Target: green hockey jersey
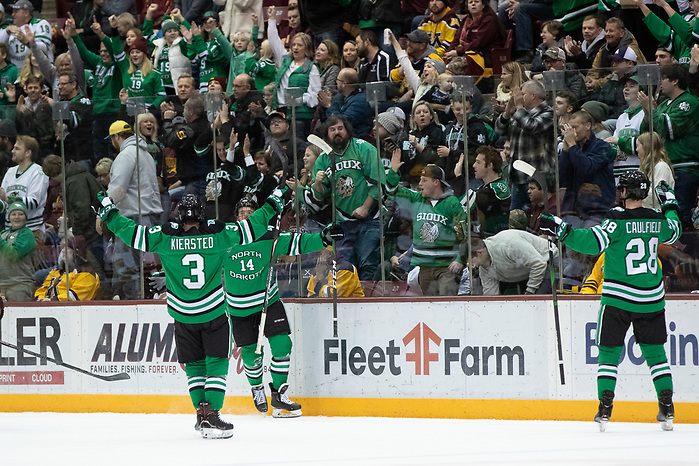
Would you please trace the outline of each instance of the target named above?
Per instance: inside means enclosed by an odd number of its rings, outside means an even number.
[[[343,153],[335,155],[336,199],[338,221],[354,220],[353,214],[354,210],[363,205],[369,195],[378,200],[378,189],[379,175],[384,181],[385,175],[383,170],[378,170],[378,158],[375,146],[361,139],[352,139]],[[316,161],[313,170],[314,182],[317,171],[323,171],[327,174],[323,182],[325,193],[320,193],[313,188],[313,197],[317,206],[321,207],[321,201],[331,195],[331,181],[330,156],[326,153],[322,153]],[[376,202],[369,214],[370,218],[378,215],[378,207]]]
[[[662,281],[662,271],[658,262],[658,247],[660,243],[670,244],[676,241],[681,233],[681,226],[676,211],[670,211],[665,215],[652,209],[640,208],[627,210],[615,207],[602,224],[588,229],[573,229],[563,242],[575,251],[592,255],[605,251],[604,278],[601,301],[602,305],[611,305],[628,311],[646,313],[659,311],[664,308],[664,287]]]
[[[642,19],[652,34],[659,41],[659,47],[661,47],[673,55],[674,58],[681,64],[689,65],[690,59],[690,48],[682,37],[675,32],[671,27],[652,12]]]
[[[232,247],[224,262],[224,277],[227,308],[230,315],[242,317],[259,312],[263,309],[265,290],[273,243],[271,226],[268,233],[259,240],[254,243]],[[275,258],[284,255],[294,256],[320,250],[324,247],[320,234],[302,234],[287,232],[281,232],[278,237],[277,245],[274,253]],[[269,291],[269,305],[279,300],[278,285],[274,278]]]
[[[386,189],[388,194],[409,200],[410,205],[406,208],[410,209],[413,222],[413,250],[411,265],[419,265],[441,267],[450,265],[454,260],[466,264],[460,247],[463,240],[464,223],[467,216],[458,198],[453,195],[451,190],[441,198],[433,200],[423,197],[422,193],[408,188],[398,186],[400,175],[392,169],[388,172],[386,179]]]
[[[222,315],[225,311],[224,291],[221,276],[223,262],[229,256],[225,253],[233,246],[251,243],[265,234],[269,220],[282,209],[281,200],[271,195],[266,204],[245,221],[227,224],[212,220],[194,230],[185,231],[179,224],[172,223],[161,226],[145,227],[137,224],[129,218],[114,214],[107,219],[107,226],[130,247],[140,250],[158,253],[166,276],[167,300],[168,313],[176,320],[183,323],[194,324],[208,322]]]
[[[674,99],[665,99],[653,112],[653,119],[654,131],[658,132],[665,141],[665,147],[674,169],[693,170],[699,169],[699,163],[696,156],[696,150],[699,146],[699,100],[688,92],[684,92]],[[644,122],[641,128],[641,132],[648,131],[648,125]]]

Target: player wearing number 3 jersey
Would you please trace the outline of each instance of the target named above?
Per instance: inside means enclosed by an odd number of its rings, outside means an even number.
[[[276,190],[267,200],[265,206],[244,221],[233,223],[204,220],[204,207],[194,195],[185,195],[178,205],[179,222],[147,228],[120,215],[104,192],[98,195],[101,204],[100,217],[117,236],[134,249],[158,253],[166,276],[168,313],[175,319],[175,335],[178,361],[185,364],[190,396],[197,411],[197,423],[194,427],[206,438],[227,438],[233,435],[233,425],[222,420],[219,415],[224,400],[231,347],[231,328],[227,314],[221,275],[223,261],[228,257],[225,251],[234,246],[252,243],[266,233],[269,220],[282,211],[282,191]]]
[[[671,244],[677,240],[681,233],[677,204],[673,191],[664,181],[656,189],[664,213],[641,207],[650,187],[649,179],[637,170],[621,175],[618,187],[626,207],[612,210],[602,224],[588,229],[574,229],[557,217],[546,215],[540,216],[542,230],[550,231],[573,250],[586,254],[605,252],[604,279],[598,323],[597,340],[599,351],[597,383],[600,402],[599,411],[595,419],[603,431],[611,414],[619,362],[628,328],[633,323],[634,334],[649,367],[659,402],[660,410],[657,419],[665,430],[671,430],[674,416],[672,376],[663,345],[667,338],[664,309],[664,289],[657,254],[659,243]]]

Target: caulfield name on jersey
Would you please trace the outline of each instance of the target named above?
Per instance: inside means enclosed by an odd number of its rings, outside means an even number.
[[[644,222],[629,222],[625,225],[627,233],[661,233],[661,221],[646,221]]]

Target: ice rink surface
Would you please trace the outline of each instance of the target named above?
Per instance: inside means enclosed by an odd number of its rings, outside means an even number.
[[[28,413],[0,413],[0,465],[127,465],[295,465],[456,465],[473,464],[496,465],[526,464],[537,465],[640,465],[699,464],[699,425],[676,423],[674,432],[662,432],[658,424],[622,423],[610,422],[605,433],[600,433],[594,422],[523,421],[382,418],[303,417],[294,419],[277,419],[261,416],[224,416],[236,426],[234,438],[222,440],[204,440],[193,428],[196,415],[158,414],[76,414]]]

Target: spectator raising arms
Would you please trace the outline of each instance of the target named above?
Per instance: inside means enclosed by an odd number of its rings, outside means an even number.
[[[527,81],[522,87],[513,89],[513,96],[507,104],[504,111],[496,120],[496,132],[501,135],[509,132],[509,139],[512,144],[512,157],[513,161],[520,159],[530,164],[545,174],[554,172],[555,154],[553,128],[553,109],[545,102],[546,92],[544,85],[537,81]],[[525,175],[519,171],[513,170],[510,174],[512,184],[511,189],[512,197],[511,210],[520,209],[527,203],[527,180]]]
[[[164,20],[161,25],[162,38],[149,40],[149,46],[154,47],[153,60],[154,67],[161,75],[163,86],[169,95],[175,95],[175,86],[180,76],[191,74],[191,62],[187,55],[187,44],[180,36],[178,24],[172,20]],[[153,2],[148,8],[143,27],[144,36],[150,38],[153,34],[153,15],[159,6]],[[175,9],[171,14],[174,19],[182,23],[184,19],[179,10]]]
[[[187,43],[187,56],[193,61],[199,60],[199,79],[201,92],[206,92],[209,80],[214,77],[221,76],[227,76],[227,69],[228,61],[224,53],[224,48],[230,48],[230,44],[219,28],[218,17],[217,13],[213,12],[206,12],[204,16],[203,23],[201,29],[194,23],[190,29],[185,22],[180,26],[180,30]]]
[[[285,90],[289,88],[299,88],[303,90],[303,95],[296,109],[296,119],[301,125],[299,132],[304,136],[310,133],[310,126],[314,111],[318,103],[317,95],[321,88],[320,72],[311,60],[313,56],[313,43],[311,37],[304,33],[298,33],[293,37],[291,45],[291,52],[287,54],[277,32],[276,23],[274,19],[269,19],[268,36],[275,56],[275,60],[279,68],[276,78],[276,107],[284,107],[287,112],[287,118],[291,118],[291,103],[287,101]],[[275,9],[272,5],[268,11],[269,18],[275,18]]]
[[[420,267],[419,274],[419,283],[424,295],[437,296],[457,296],[459,281],[465,262],[464,251],[460,247],[464,237],[464,224],[466,220],[466,213],[445,180],[444,171],[436,165],[429,164],[420,172],[419,191],[397,186],[400,179],[399,170],[402,165],[400,151],[395,149],[391,161],[391,167],[386,178],[387,193],[408,200],[413,224],[413,252],[411,265]]]
[[[166,96],[161,77],[148,57],[147,40],[142,37],[137,38],[128,48],[128,55],[112,42],[108,41],[102,32],[101,40],[107,46],[121,73],[122,80],[129,97],[144,97],[147,105],[157,107],[164,101]]]
[[[110,54],[105,43],[100,42],[99,46],[100,52],[98,56],[88,50],[74,26],[69,19],[66,23],[66,28],[73,39],[79,56],[73,56],[71,51],[72,60],[76,63],[83,63],[83,67],[91,71],[94,77],[92,81],[93,125],[93,157],[100,157],[108,152],[109,146],[106,140],[109,126],[115,120],[120,109],[119,92],[123,87],[122,76]],[[96,34],[102,30],[99,22],[93,22],[92,27]]]

